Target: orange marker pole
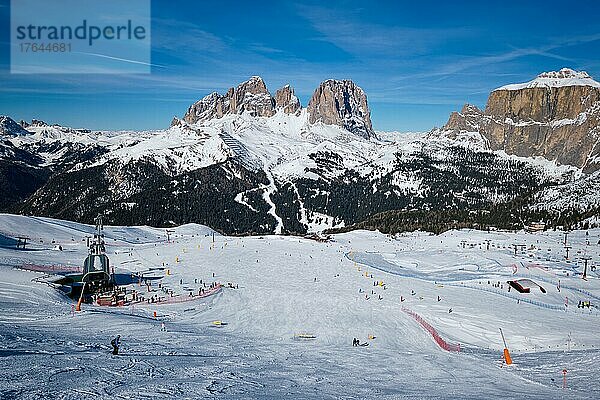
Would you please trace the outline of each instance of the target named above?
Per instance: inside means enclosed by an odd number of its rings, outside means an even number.
[[[499,328],[503,340],[504,346],[504,352],[503,350],[504,359],[507,365],[511,365],[512,363],[512,359],[510,355],[509,351],[507,347],[506,341],[501,328]]]
[[[83,298],[83,296],[85,288],[85,282],[84,282],[80,296],[80,298],[78,300],[75,310],[78,312],[82,311],[81,310],[81,305]]]

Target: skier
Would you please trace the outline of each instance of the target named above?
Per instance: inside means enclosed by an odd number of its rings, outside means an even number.
[[[111,344],[113,348],[112,354],[114,355],[118,355],[119,348],[120,344],[120,335],[118,335],[113,339],[111,340]]]

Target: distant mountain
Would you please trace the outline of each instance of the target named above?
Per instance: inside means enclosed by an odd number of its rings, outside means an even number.
[[[0,115],[0,137],[4,136],[9,137],[29,134],[29,132],[11,118],[7,116]]]
[[[467,105],[458,113],[453,113],[445,126],[431,134],[453,138],[469,137],[483,147],[493,150],[503,150],[510,154],[527,157],[541,156],[549,160],[556,160],[558,163],[572,165],[587,172],[592,172],[600,169],[600,83],[596,82],[586,73],[565,68],[557,72],[544,73],[528,83],[506,85],[495,90],[489,96],[485,110],[481,111],[475,106]]]
[[[516,125],[470,106],[452,115],[446,127],[424,134],[404,134],[373,131],[366,93],[350,80],[326,80],[317,87],[306,109],[302,107],[291,86],[285,85],[272,96],[261,77],[253,77],[222,94],[213,93],[192,104],[182,118],[175,117],[167,130],[135,132],[91,132],[33,121],[27,127],[28,135],[7,135],[0,158],[8,167],[18,165],[45,173],[17,197],[10,197],[0,208],[91,223],[98,213],[104,213],[111,224],[169,226],[191,222],[201,223],[230,234],[297,233],[359,227],[389,231],[424,228],[436,231],[459,226],[520,228],[530,220],[544,218],[552,226],[576,223],[594,210],[570,213],[536,206],[543,193],[567,188],[588,176],[578,168],[543,159],[510,155],[510,141],[498,151],[492,145],[492,127],[505,126],[507,137],[515,133]],[[20,180],[4,175],[8,189]],[[559,95],[552,107],[568,102]],[[490,110],[501,108],[495,100],[488,105]],[[541,79],[564,81],[560,75]],[[518,90],[546,90],[537,86]],[[519,101],[508,96],[503,102]],[[589,79],[578,75],[582,83]],[[512,104],[502,106],[511,111]],[[20,160],[8,154],[19,154]]]
[[[183,119],[186,123],[195,124],[220,118],[226,115],[238,115],[247,114],[254,117],[272,117],[280,110],[287,114],[294,114],[301,110],[300,100],[295,96],[292,86],[287,85],[277,91],[274,98],[269,91],[261,77],[254,76],[234,88],[230,88],[225,94],[212,93],[190,106]],[[321,83],[312,96],[307,109],[310,124],[314,124],[318,122],[328,125],[336,125],[367,139],[374,136],[366,94],[354,82],[347,80],[336,80],[330,79]]]

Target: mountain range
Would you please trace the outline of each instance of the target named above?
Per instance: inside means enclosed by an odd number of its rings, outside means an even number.
[[[600,161],[600,85],[584,72],[565,69],[541,74],[530,82],[505,86],[491,92],[484,111],[469,104],[451,115],[446,125],[424,133],[377,132],[373,129],[366,93],[351,80],[326,80],[320,84],[304,108],[289,84],[271,94],[262,78],[255,76],[222,94],[213,93],[192,104],[181,118],[174,117],[169,128],[156,131],[127,131],[111,132],[76,129],[35,121],[18,123],[6,116],[0,118],[0,210],[53,217],[90,223],[99,212],[105,214],[108,224],[169,226],[192,222],[205,224],[228,234],[304,233],[359,228],[378,229],[387,232],[422,229],[438,232],[454,226],[520,228],[531,221],[542,219],[551,227],[589,223],[599,213],[598,188]]]

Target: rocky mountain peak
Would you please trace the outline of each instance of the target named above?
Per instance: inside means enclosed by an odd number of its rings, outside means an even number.
[[[467,114],[471,114],[476,113],[474,114],[479,114],[482,112],[477,106],[470,104],[467,103],[463,105],[463,107],[460,113],[464,115]]]
[[[7,116],[0,116],[0,135],[14,136],[25,135],[31,133],[26,130],[20,125],[11,118]]]
[[[258,117],[271,117],[279,110],[289,114],[296,114],[301,108],[300,102],[291,86],[287,85],[278,90],[273,98],[269,92],[263,79],[257,76],[253,76],[248,80],[229,90],[224,94],[212,93],[190,106],[183,119],[187,124],[193,124],[223,117],[225,115],[246,113]],[[357,135],[368,139],[375,136],[370,117],[370,113],[365,92],[350,80],[336,80],[330,79],[321,83],[314,93],[308,105],[309,123],[313,124],[319,122],[330,125],[337,125]]]
[[[49,124],[42,120],[32,119],[30,126],[39,127],[48,127],[49,125]]]
[[[336,125],[340,126],[358,135],[368,139],[375,136],[370,117],[370,111],[367,102],[367,97],[363,90],[350,80],[336,80],[330,79],[321,83],[315,91],[308,104],[309,122],[312,123],[321,122],[325,124]]]
[[[226,105],[225,101],[229,97],[213,92],[197,102],[190,106],[184,117],[184,120],[189,123],[193,123],[200,122],[221,117],[229,112],[229,100]]]
[[[259,76],[252,76],[249,80],[242,83],[232,92],[228,92],[231,96],[231,113],[240,114],[244,112],[248,112],[254,116],[261,116],[266,117],[274,115],[274,101],[266,86],[265,82]]]
[[[465,104],[460,112],[452,112],[450,116],[448,121],[443,129],[445,130],[462,131],[474,131],[478,129],[479,121],[483,115],[483,113],[479,108],[474,105],[469,104]],[[453,138],[457,135],[451,135]]]
[[[452,113],[447,123],[441,130],[448,137],[464,137],[468,132],[481,134],[491,150],[503,150],[510,154],[528,157],[541,156],[559,163],[572,165],[583,169],[588,172],[600,169],[600,84],[592,79],[587,73],[564,68],[559,71],[543,73],[530,82],[507,85],[493,91],[488,98],[485,111],[466,105],[460,113]]]
[[[296,113],[300,110],[301,106],[299,99],[295,95],[294,90],[289,84],[277,90],[275,97],[275,103],[276,109],[281,109],[284,113],[288,114],[292,114]]]
[[[587,72],[583,71],[576,71],[572,69],[568,68],[563,68],[558,71],[542,72],[537,78],[565,79],[570,79],[574,78],[581,79],[592,78]]]
[[[236,88],[231,88],[223,95],[214,92],[195,103],[190,107],[184,117],[184,120],[189,123],[194,123],[201,122],[212,119],[220,118],[228,114],[241,114],[245,112],[249,113],[254,116],[262,116],[266,117],[274,115],[275,111],[275,101],[269,92],[263,79],[257,76],[253,76],[248,80],[239,84]]]
[[[239,84],[236,89],[238,91],[244,91],[252,93],[268,93],[266,85],[263,79],[259,76],[252,76],[246,81]]]

